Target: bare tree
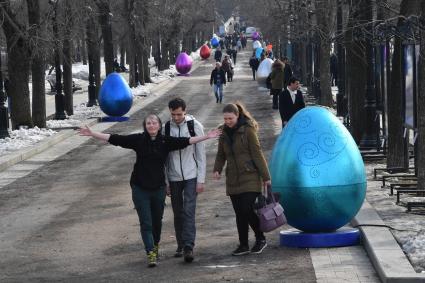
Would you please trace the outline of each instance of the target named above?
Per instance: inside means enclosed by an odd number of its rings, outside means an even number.
[[[417,162],[418,184],[418,189],[422,189],[425,190],[425,28],[423,25],[420,29],[420,52],[418,68],[418,92],[417,99],[417,125],[418,135],[416,143],[417,149]],[[425,1],[421,1],[420,8],[421,18],[425,20]]]
[[[43,41],[41,40],[42,34],[44,34],[46,30],[41,24],[40,11],[40,0],[27,0],[27,4],[29,24],[29,30],[32,40],[30,41],[32,53],[32,62],[31,66],[32,82],[32,118],[35,126],[42,128],[46,128],[46,113],[45,90],[45,65],[46,65],[44,53],[45,47],[41,46]]]
[[[3,29],[6,37],[8,56],[8,69],[9,79],[8,96],[10,97],[11,105],[10,112],[11,114],[12,128],[15,129],[22,125],[31,127],[33,124],[31,114],[29,83],[29,72],[31,57],[29,39],[26,32],[27,26],[24,13],[26,9],[22,2],[3,1],[0,5],[0,10],[2,14],[3,22]]]

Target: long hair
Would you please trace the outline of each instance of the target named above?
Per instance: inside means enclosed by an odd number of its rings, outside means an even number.
[[[232,103],[225,105],[222,112],[225,113],[233,113],[238,116],[238,119],[242,118],[240,117],[244,117],[248,120],[251,121],[255,129],[258,130],[258,124],[251,114],[247,111],[245,107],[240,101],[236,101],[235,103]]]

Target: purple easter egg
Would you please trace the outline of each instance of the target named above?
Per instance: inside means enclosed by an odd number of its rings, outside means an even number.
[[[189,56],[184,52],[183,52],[179,54],[176,60],[176,67],[177,71],[181,74],[186,74],[191,70],[192,64],[192,60],[190,56]]]

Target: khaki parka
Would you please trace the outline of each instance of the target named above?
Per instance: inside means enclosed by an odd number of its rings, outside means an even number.
[[[276,60],[272,65],[272,71],[270,76],[271,80],[272,89],[280,89],[280,90],[284,88],[285,77],[284,72],[285,64],[279,60]]]
[[[240,126],[233,134],[233,144],[231,139],[224,130],[219,139],[218,150],[214,166],[214,172],[222,172],[224,166],[226,163],[226,191],[227,195],[234,195],[246,192],[261,192],[262,188],[262,182],[270,180],[270,175],[266,161],[262,152],[256,129],[251,121],[247,119],[247,122]]]

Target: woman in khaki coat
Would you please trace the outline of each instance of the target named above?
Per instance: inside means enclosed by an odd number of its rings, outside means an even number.
[[[282,90],[284,87],[285,78],[284,73],[285,64],[281,61],[278,58],[272,65],[272,71],[270,75],[271,81],[271,88],[270,93],[273,97],[273,104],[272,108],[274,109],[278,109],[279,103],[279,94]]]
[[[240,243],[238,247],[232,254],[236,256],[251,253],[260,254],[267,245],[264,234],[260,231],[258,218],[254,211],[253,205],[256,199],[261,193],[263,187],[271,184],[269,171],[263,154],[261,148],[257,134],[258,126],[256,122],[240,103],[226,105],[223,110],[224,125],[220,127],[224,130],[220,138],[214,168],[214,176],[217,180],[221,177],[221,173],[226,163],[226,192],[230,197],[236,216],[236,221]],[[251,250],[249,249],[248,236],[249,225],[255,233],[256,240],[255,244]]]

